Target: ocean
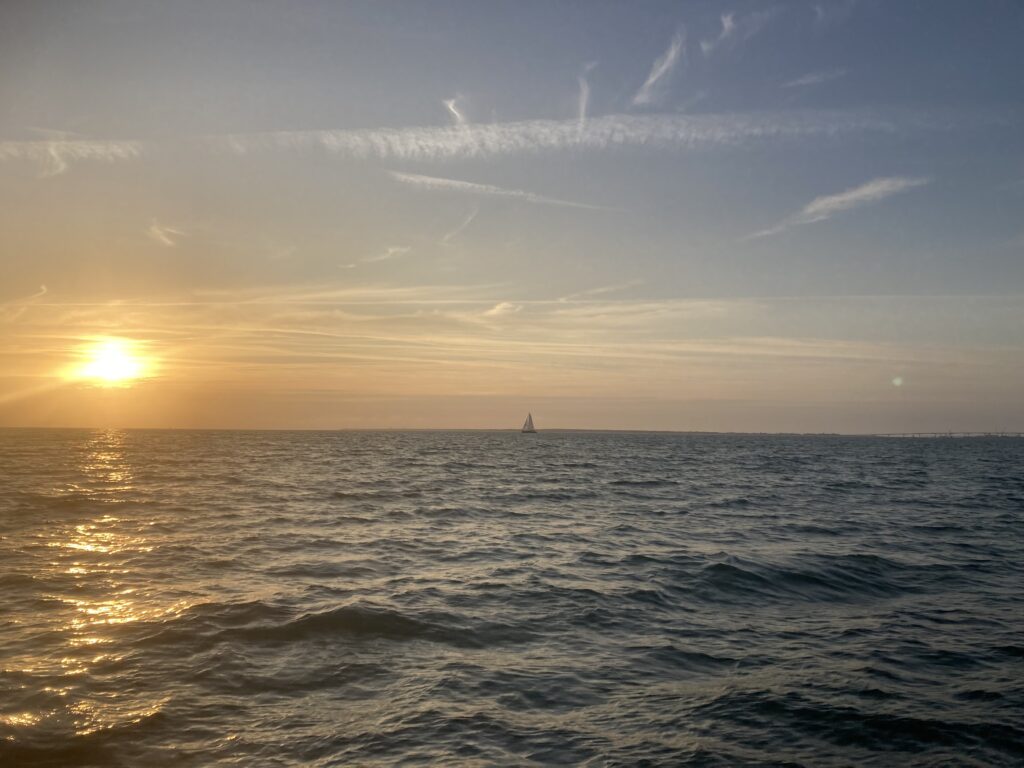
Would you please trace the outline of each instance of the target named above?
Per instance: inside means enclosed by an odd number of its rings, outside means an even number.
[[[1020,766],[1024,762],[1024,440],[1011,438],[929,439],[561,432],[296,432],[1,430],[0,455],[0,766],[198,766],[571,765],[604,766]]]

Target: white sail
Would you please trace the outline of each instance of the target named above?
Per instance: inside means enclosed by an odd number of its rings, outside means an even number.
[[[529,413],[525,422],[522,428],[522,433],[535,433],[536,431],[533,422],[532,417],[532,413]]]

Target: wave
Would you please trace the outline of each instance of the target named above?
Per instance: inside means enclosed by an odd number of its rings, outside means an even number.
[[[163,728],[168,719],[161,709],[134,716],[125,722],[111,724],[86,733],[76,732],[77,725],[69,718],[66,722],[50,723],[46,718],[39,725],[15,729],[5,734],[6,728],[0,728],[0,765],[22,768],[61,768],[65,766],[129,766],[134,764],[130,756],[133,748],[142,740]],[[146,761],[151,764],[171,764],[174,760],[173,751],[149,748]]]
[[[608,485],[614,486],[637,487],[651,487],[678,486],[680,482],[675,480],[660,478],[662,479],[639,479],[635,480],[627,479],[621,479],[609,481]]]
[[[559,490],[526,490],[509,493],[498,494],[487,496],[488,500],[496,502],[521,502],[550,501],[555,502],[576,501],[595,498],[599,495],[591,489]]]
[[[11,504],[13,513],[23,515],[29,514],[36,515],[43,514],[49,516],[66,516],[73,517],[94,512],[100,507],[106,508],[116,494],[109,491],[93,491],[78,490],[66,492],[43,493],[19,491],[10,493],[7,499]]]
[[[372,489],[361,491],[331,491],[329,497],[334,499],[356,501],[396,501],[421,498],[425,495],[421,489],[413,489],[397,491],[391,490]]]
[[[340,638],[378,638],[396,641],[410,641],[421,640],[468,648],[480,648],[511,643],[527,642],[535,637],[533,632],[516,626],[493,622],[472,624],[463,619],[449,615],[432,615],[429,619],[408,616],[392,609],[373,605],[348,605],[321,612],[307,614],[283,623],[248,626],[232,632],[229,636],[262,641],[285,642],[300,640]]]
[[[341,578],[358,579],[392,574],[396,571],[393,567],[377,561],[341,562],[329,560],[302,562],[268,568],[264,572],[272,576],[281,576],[320,579],[336,579]]]
[[[628,650],[641,653],[644,665],[649,664],[654,666],[656,674],[661,674],[667,668],[675,672],[685,672],[695,674],[714,674],[736,667],[740,662],[739,658],[711,654],[701,651],[684,649],[670,643],[661,646],[632,648]]]
[[[1024,646],[1018,645],[1001,645],[993,649],[998,653],[999,653],[1015,659],[1024,659]]]
[[[921,570],[928,570],[928,566],[909,566],[875,555],[812,556],[803,567],[788,567],[733,558],[728,562],[715,562],[703,567],[696,580],[696,592],[706,599],[748,599],[753,598],[779,600],[796,599],[814,601],[858,600],[867,598],[892,597],[920,590],[917,581]]]
[[[845,747],[852,745],[880,752],[899,752],[919,753],[924,750],[939,750],[948,755],[988,753],[989,757],[1024,759],[1024,729],[1009,724],[923,717],[879,711],[871,711],[814,700],[795,692],[779,693],[768,691],[733,691],[697,708],[696,715],[744,724],[749,727],[789,731],[796,739],[811,737]]]
[[[412,616],[381,605],[358,603],[296,616],[293,609],[257,601],[235,604],[206,604],[195,606],[176,617],[147,628],[137,642],[141,645],[181,644],[204,647],[223,642],[279,643],[339,639],[353,640],[376,638],[399,642],[420,640],[467,648],[479,648],[532,641],[536,636],[535,632],[522,626],[496,622],[475,622],[466,617],[452,614],[434,613]]]

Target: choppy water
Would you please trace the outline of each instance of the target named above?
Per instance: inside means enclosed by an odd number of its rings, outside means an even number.
[[[0,765],[72,765],[272,766],[299,765],[1020,765],[1024,760],[1024,441],[1009,439],[922,440],[642,434],[113,432],[9,430],[0,434]]]

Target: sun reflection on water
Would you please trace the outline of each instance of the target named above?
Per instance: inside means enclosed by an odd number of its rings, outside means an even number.
[[[166,699],[156,701],[140,692],[127,693],[120,685],[104,691],[111,674],[121,675],[123,664],[131,662],[132,625],[141,622],[158,622],[183,612],[191,603],[161,594],[160,585],[144,579],[135,562],[160,550],[152,538],[149,516],[142,520],[127,506],[119,506],[118,515],[110,514],[111,505],[136,504],[134,460],[129,433],[114,430],[95,433],[76,460],[77,476],[68,490],[81,500],[86,516],[76,513],[77,520],[59,521],[39,543],[45,545],[49,570],[65,585],[47,597],[67,607],[56,615],[60,645],[40,650],[17,665],[22,672],[50,678],[48,689],[68,702],[60,707],[75,733],[83,735],[103,729],[138,722],[161,711]],[[20,712],[4,715],[4,722],[13,727],[32,728],[55,712]]]
[[[134,471],[128,456],[128,434],[120,430],[105,430],[97,433],[90,442],[79,468],[88,488],[105,491],[110,501],[126,501],[125,495],[133,489],[134,481]]]
[[[0,715],[0,722],[10,726],[21,727],[34,725],[40,721],[41,716],[30,712],[20,712],[6,715]]]

